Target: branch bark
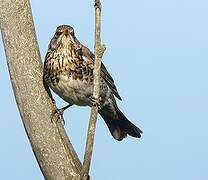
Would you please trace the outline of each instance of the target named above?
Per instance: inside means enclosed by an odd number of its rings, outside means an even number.
[[[93,72],[94,80],[93,84],[94,84],[93,94],[93,98],[96,102],[95,103],[91,108],[91,113],[88,127],[88,131],[86,145],[84,159],[83,165],[81,173],[81,179],[84,180],[88,179],[88,177],[91,161],[95,134],[97,117],[98,113],[99,104],[100,90],[100,73],[101,61],[103,54],[105,50],[105,46],[101,44],[101,4],[100,0],[95,0],[95,47],[94,45],[95,53],[95,57],[94,68]]]
[[[42,77],[42,65],[33,23],[30,5],[28,0],[1,0],[0,5],[0,24],[3,41],[12,85],[18,108],[27,134],[32,147],[32,148],[45,179],[50,180],[80,179],[81,165],[77,155],[72,146],[61,123],[60,122],[54,123],[51,122],[51,114],[56,109],[44,88]]]

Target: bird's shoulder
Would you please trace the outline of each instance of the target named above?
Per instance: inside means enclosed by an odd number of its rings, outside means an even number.
[[[101,61],[101,78],[103,78],[106,82],[112,91],[115,96],[119,99],[121,100],[121,98],[119,94],[113,79],[109,72],[108,71],[103,63]],[[93,64],[94,64],[95,59],[95,55],[86,47],[83,44],[81,48],[81,49],[83,57],[83,59],[87,61],[88,63]]]

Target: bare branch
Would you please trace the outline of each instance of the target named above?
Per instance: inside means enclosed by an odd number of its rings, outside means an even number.
[[[81,168],[81,164],[71,144],[61,123],[51,123],[51,114],[55,109],[55,107],[44,88],[42,77],[42,65],[33,23],[29,1],[27,0],[1,0],[0,7],[0,18],[1,31],[8,63],[9,72],[15,96],[22,120],[29,139],[34,153],[45,179],[50,180],[80,179]]]
[[[105,50],[105,46],[101,44],[101,18],[101,4],[100,0],[95,0],[95,48],[94,46],[95,52],[95,61],[93,73],[94,78],[94,82],[93,97],[96,100],[95,105],[92,106],[88,129],[87,139],[85,151],[84,160],[82,169],[81,174],[81,178],[82,180],[86,180],[88,177],[90,166],[92,154],[96,125],[98,110],[99,106],[100,82],[100,73],[101,61],[103,54]]]

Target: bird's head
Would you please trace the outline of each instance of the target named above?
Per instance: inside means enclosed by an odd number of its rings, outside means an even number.
[[[66,47],[67,48],[75,46],[78,42],[78,41],[75,36],[74,30],[71,26],[67,25],[61,25],[59,26],[58,26],[54,35],[54,36],[51,41],[49,45],[49,47],[51,50],[56,49],[60,48],[58,47],[64,48]]]

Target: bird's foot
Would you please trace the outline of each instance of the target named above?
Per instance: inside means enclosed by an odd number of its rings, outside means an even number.
[[[53,110],[52,114],[51,115],[51,121],[57,123],[59,121],[64,125],[65,125],[65,121],[63,115],[64,111],[62,107],[61,109],[59,109]],[[55,122],[54,120],[55,118]]]
[[[98,99],[92,96],[89,97],[89,98],[92,104],[92,106],[94,106],[98,107],[99,111],[101,108],[100,104],[101,98],[101,97]]]
[[[57,121],[61,121],[61,122],[64,126],[65,124],[64,116],[63,115],[65,110],[74,104],[70,104],[60,109],[57,109],[53,111],[51,115],[52,117],[51,118],[52,122],[53,122],[54,117],[58,117],[56,119],[56,123]]]

